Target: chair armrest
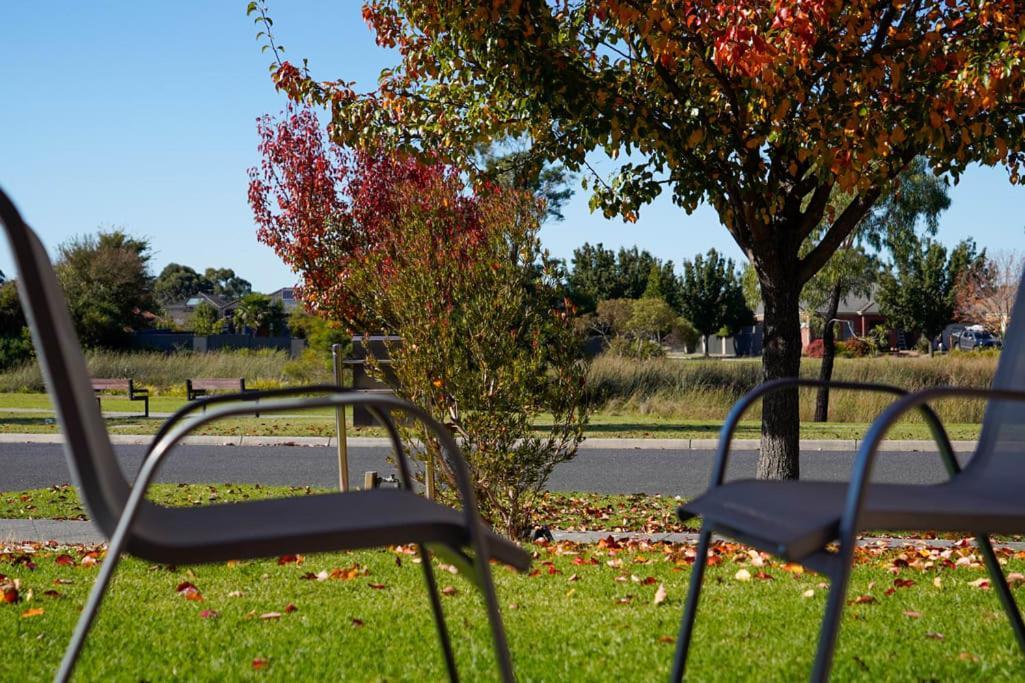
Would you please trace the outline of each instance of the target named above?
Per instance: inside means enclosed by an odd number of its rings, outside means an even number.
[[[797,387],[827,387],[831,389],[842,389],[891,394],[898,397],[907,395],[907,391],[890,385],[846,382],[827,382],[822,380],[798,378],[783,378],[762,383],[747,393],[736,402],[728,414],[721,430],[709,488],[722,485],[728,463],[733,435],[741,418],[758,399],[783,389]]]
[[[841,543],[846,539],[853,539],[857,531],[857,525],[866,489],[880,444],[891,426],[905,413],[914,408],[928,408],[927,403],[937,398],[954,397],[1025,402],[1025,391],[1000,389],[972,388],[946,386],[926,389],[913,393],[907,393],[885,409],[871,425],[857,454],[854,464],[840,528]],[[951,474],[957,474],[960,470],[944,430],[941,448],[945,447],[953,463]],[[928,414],[935,418],[935,412],[929,407]]]
[[[391,395],[369,395],[358,391],[341,389],[328,385],[325,387],[302,387],[267,391],[277,396],[320,390],[332,392],[327,396],[273,400],[259,405],[236,403],[209,411],[188,424],[165,425],[150,447],[135,478],[115,535],[127,533],[149,486],[163,460],[180,441],[192,431],[217,420],[258,412],[270,414],[315,408],[364,404],[384,421],[395,446],[400,462],[404,462],[407,456],[398,439],[398,432],[387,411],[396,410],[405,412],[425,425],[439,441],[454,476],[457,490],[462,501],[471,546],[477,558],[490,558],[485,530],[479,514],[468,466],[452,434],[418,406]],[[183,415],[186,411],[183,407],[175,416]],[[180,421],[180,417],[172,417],[170,421]],[[407,464],[402,469],[405,478]]]
[[[154,446],[179,422],[193,412],[204,409],[210,405],[240,401],[251,401],[262,398],[279,398],[299,395],[319,393],[332,393],[344,390],[336,385],[326,384],[263,390],[248,390],[244,392],[214,395],[200,398],[187,404],[176,411],[162,424],[151,443],[147,453],[151,452]]]

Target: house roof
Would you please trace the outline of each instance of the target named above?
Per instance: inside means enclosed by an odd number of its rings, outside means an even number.
[[[838,316],[856,316],[881,315],[878,305],[875,299],[875,289],[874,286],[869,296],[857,295],[853,295],[841,299],[837,313]],[[764,316],[764,305],[761,301],[755,310],[755,317],[761,320]],[[824,309],[818,312],[823,313]]]
[[[214,294],[200,292],[184,301],[169,305],[167,308],[178,309],[180,308],[187,309],[193,308],[205,302],[217,309],[219,312],[237,302],[234,300],[229,300]]]

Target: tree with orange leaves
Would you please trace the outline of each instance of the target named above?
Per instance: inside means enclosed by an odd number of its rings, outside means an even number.
[[[1014,0],[778,0],[453,0],[441,3],[418,0],[368,0],[362,12],[381,45],[398,51],[398,65],[383,73],[377,90],[360,94],[343,81],[316,81],[306,70],[282,61],[274,71],[277,85],[296,100],[330,106],[335,140],[355,147],[370,145],[411,153],[430,152],[454,164],[469,161],[477,144],[510,137],[525,139],[541,159],[560,160],[572,170],[589,169],[588,155],[598,150],[612,158],[627,157],[611,180],[591,174],[592,207],[632,223],[643,206],[665,190],[688,213],[703,202],[710,204],[756,270],[765,304],[763,374],[766,380],[797,375],[800,361],[799,293],[916,155],[924,156],[934,171],[957,177],[972,163],[1006,164],[1012,182],[1019,182],[1025,137],[1025,5]],[[765,398],[759,477],[795,478],[799,475],[797,391],[787,391]],[[841,191],[850,199],[834,211],[830,200]],[[800,248],[814,230],[820,236],[810,250]]]

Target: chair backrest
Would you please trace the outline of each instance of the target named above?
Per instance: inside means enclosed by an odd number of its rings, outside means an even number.
[[[1017,490],[1020,494],[1025,488],[1025,402],[990,401],[986,407],[978,448],[970,464],[971,475],[983,478],[988,488]],[[1025,391],[1025,279],[1019,286],[1016,299],[1005,335],[992,387],[998,389]]]
[[[94,523],[109,536],[113,531],[128,496],[130,487],[119,465],[100,413],[82,352],[57,278],[42,243],[27,225],[6,195],[0,189],[0,216],[17,268],[19,293],[46,385],[54,405],[64,439],[64,448],[73,481]]]

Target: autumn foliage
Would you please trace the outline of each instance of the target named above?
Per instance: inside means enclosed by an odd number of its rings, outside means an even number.
[[[397,393],[423,408],[458,435],[471,468],[482,513],[504,532],[517,537],[528,531],[535,501],[554,466],[575,456],[586,418],[584,396],[586,372],[567,310],[536,235],[546,206],[531,194],[489,185],[469,186],[454,168],[440,164],[365,152],[345,152],[326,140],[313,113],[295,110],[279,121],[260,120],[262,164],[251,172],[250,199],[259,227],[259,239],[270,245],[301,277],[300,298],[317,314],[340,321],[356,332],[386,332],[402,338],[388,349]],[[436,442],[420,427],[402,427],[411,447],[449,484],[455,483]],[[532,425],[539,414],[552,415],[552,425],[535,433]],[[385,377],[374,358],[370,369]]]

